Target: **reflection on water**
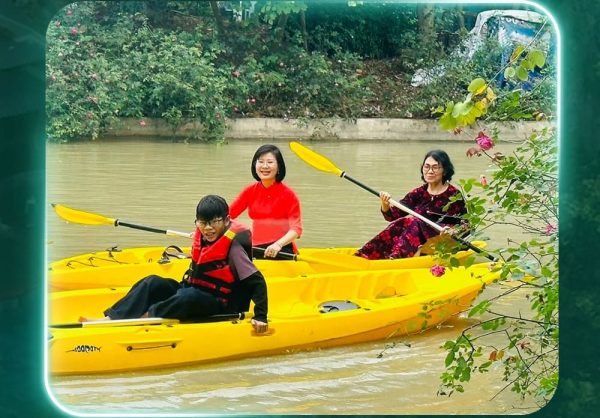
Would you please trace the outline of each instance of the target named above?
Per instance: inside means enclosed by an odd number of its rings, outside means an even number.
[[[503,386],[500,369],[475,378],[465,394],[456,394],[449,398],[436,396],[445,353],[440,346],[466,326],[465,320],[457,319],[436,330],[390,342],[378,342],[353,346],[160,371],[99,376],[51,378],[51,390],[62,405],[76,412],[150,413],[323,414],[476,414],[529,413],[514,395],[508,390],[494,397]],[[228,144],[179,144],[128,140],[61,145],[49,144],[47,150],[47,201],[139,224],[183,231],[192,231],[196,203],[205,194],[220,194],[230,202],[246,184],[254,181],[250,173],[250,159],[261,142],[241,141]],[[298,194],[301,199],[305,232],[299,243],[299,247],[359,246],[385,226],[376,197],[347,181],[309,167],[292,153],[285,142],[276,142],[284,154],[288,174],[285,180]],[[327,157],[353,177],[376,189],[389,191],[398,199],[420,183],[420,164],[424,153],[433,148],[444,148],[453,160],[456,171],[455,180],[487,174],[487,160],[465,157],[466,142],[430,142],[307,142],[308,146]],[[72,255],[113,247],[188,245],[187,240],[120,227],[66,224],[48,206],[47,223],[48,260],[52,261]],[[490,232],[492,249],[509,235],[515,238],[516,231],[498,229]],[[514,310],[526,307],[523,295],[513,294]],[[510,145],[499,145],[505,154],[510,152]]]

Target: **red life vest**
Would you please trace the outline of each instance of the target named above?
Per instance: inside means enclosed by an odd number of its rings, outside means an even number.
[[[192,265],[188,281],[191,285],[200,287],[204,290],[214,295],[223,301],[229,300],[229,296],[234,290],[237,280],[228,263],[228,256],[233,240],[240,242],[251,258],[251,241],[250,232],[247,227],[239,223],[232,221],[227,231],[217,240],[209,245],[203,245],[202,236],[200,230],[196,229],[193,239],[191,254],[192,256]]]

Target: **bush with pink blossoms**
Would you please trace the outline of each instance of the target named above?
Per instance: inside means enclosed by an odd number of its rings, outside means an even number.
[[[479,303],[471,308],[468,315],[474,322],[461,332],[457,338],[446,342],[446,371],[442,373],[439,393],[446,395],[465,390],[464,384],[477,374],[494,368],[501,368],[508,387],[522,397],[534,400],[542,407],[552,398],[558,384],[558,241],[558,170],[557,131],[551,126],[522,139],[511,153],[494,152],[492,156],[486,152],[499,145],[482,129],[475,139],[476,144],[468,148],[466,155],[489,158],[491,175],[459,181],[468,211],[467,219],[471,227],[471,239],[483,238],[484,232],[508,226],[519,231],[503,238],[488,250],[500,258],[501,280],[511,281],[511,286],[490,298],[480,296]],[[514,296],[515,289],[523,289],[530,305],[530,313],[520,312],[518,316],[507,314],[501,302],[510,294]],[[513,108],[505,111],[518,112],[519,103],[515,100]],[[498,132],[488,128],[497,140]],[[482,126],[486,120],[477,120]]]

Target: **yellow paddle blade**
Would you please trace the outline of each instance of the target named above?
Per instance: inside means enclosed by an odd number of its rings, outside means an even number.
[[[300,143],[295,141],[291,141],[289,145],[292,151],[301,159],[305,162],[318,170],[335,174],[341,177],[344,172],[333,164],[332,162],[325,157],[306,147]]]
[[[87,212],[82,211],[70,208],[60,204],[51,204],[58,216],[69,222],[81,224],[92,225],[101,225],[105,224],[110,225],[115,225],[115,220],[95,213]]]

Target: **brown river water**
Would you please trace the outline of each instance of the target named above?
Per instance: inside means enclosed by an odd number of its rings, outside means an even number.
[[[233,414],[388,414],[403,415],[436,414],[526,414],[538,409],[535,405],[524,403],[504,385],[501,368],[473,377],[465,392],[446,397],[436,395],[446,353],[441,347],[447,339],[454,339],[470,322],[465,318],[457,318],[436,329],[394,340],[182,368],[98,376],[48,377],[48,390],[59,406],[70,412],[80,413],[192,415],[210,413]],[[128,139],[75,144],[48,144],[47,149],[47,261],[52,261],[73,255],[114,247],[189,245],[185,238],[171,237],[120,227],[67,224],[54,213],[49,204],[56,203],[133,223],[181,231],[192,231],[197,201],[205,194],[220,194],[230,202],[246,184],[254,181],[250,173],[251,156],[263,142],[251,140],[218,144],[190,144]],[[286,183],[296,191],[301,199],[305,232],[298,242],[299,247],[359,246],[383,228],[386,223],[379,213],[377,198],[348,181],[308,166],[289,150],[287,142],[273,142],[282,148],[287,168]],[[328,158],[351,176],[378,190],[388,190],[397,200],[420,183],[419,167],[424,154],[430,149],[439,148],[446,150],[452,158],[456,172],[454,180],[491,174],[485,158],[466,158],[465,152],[470,143],[449,140],[440,142],[424,141],[304,142],[310,147]],[[518,232],[506,227],[489,231],[489,248],[497,247],[509,237],[519,239]],[[503,302],[508,313],[526,309],[528,305],[524,293],[515,292]],[[506,155],[515,146],[505,143],[497,146]],[[498,294],[499,288],[489,288],[484,295]]]

